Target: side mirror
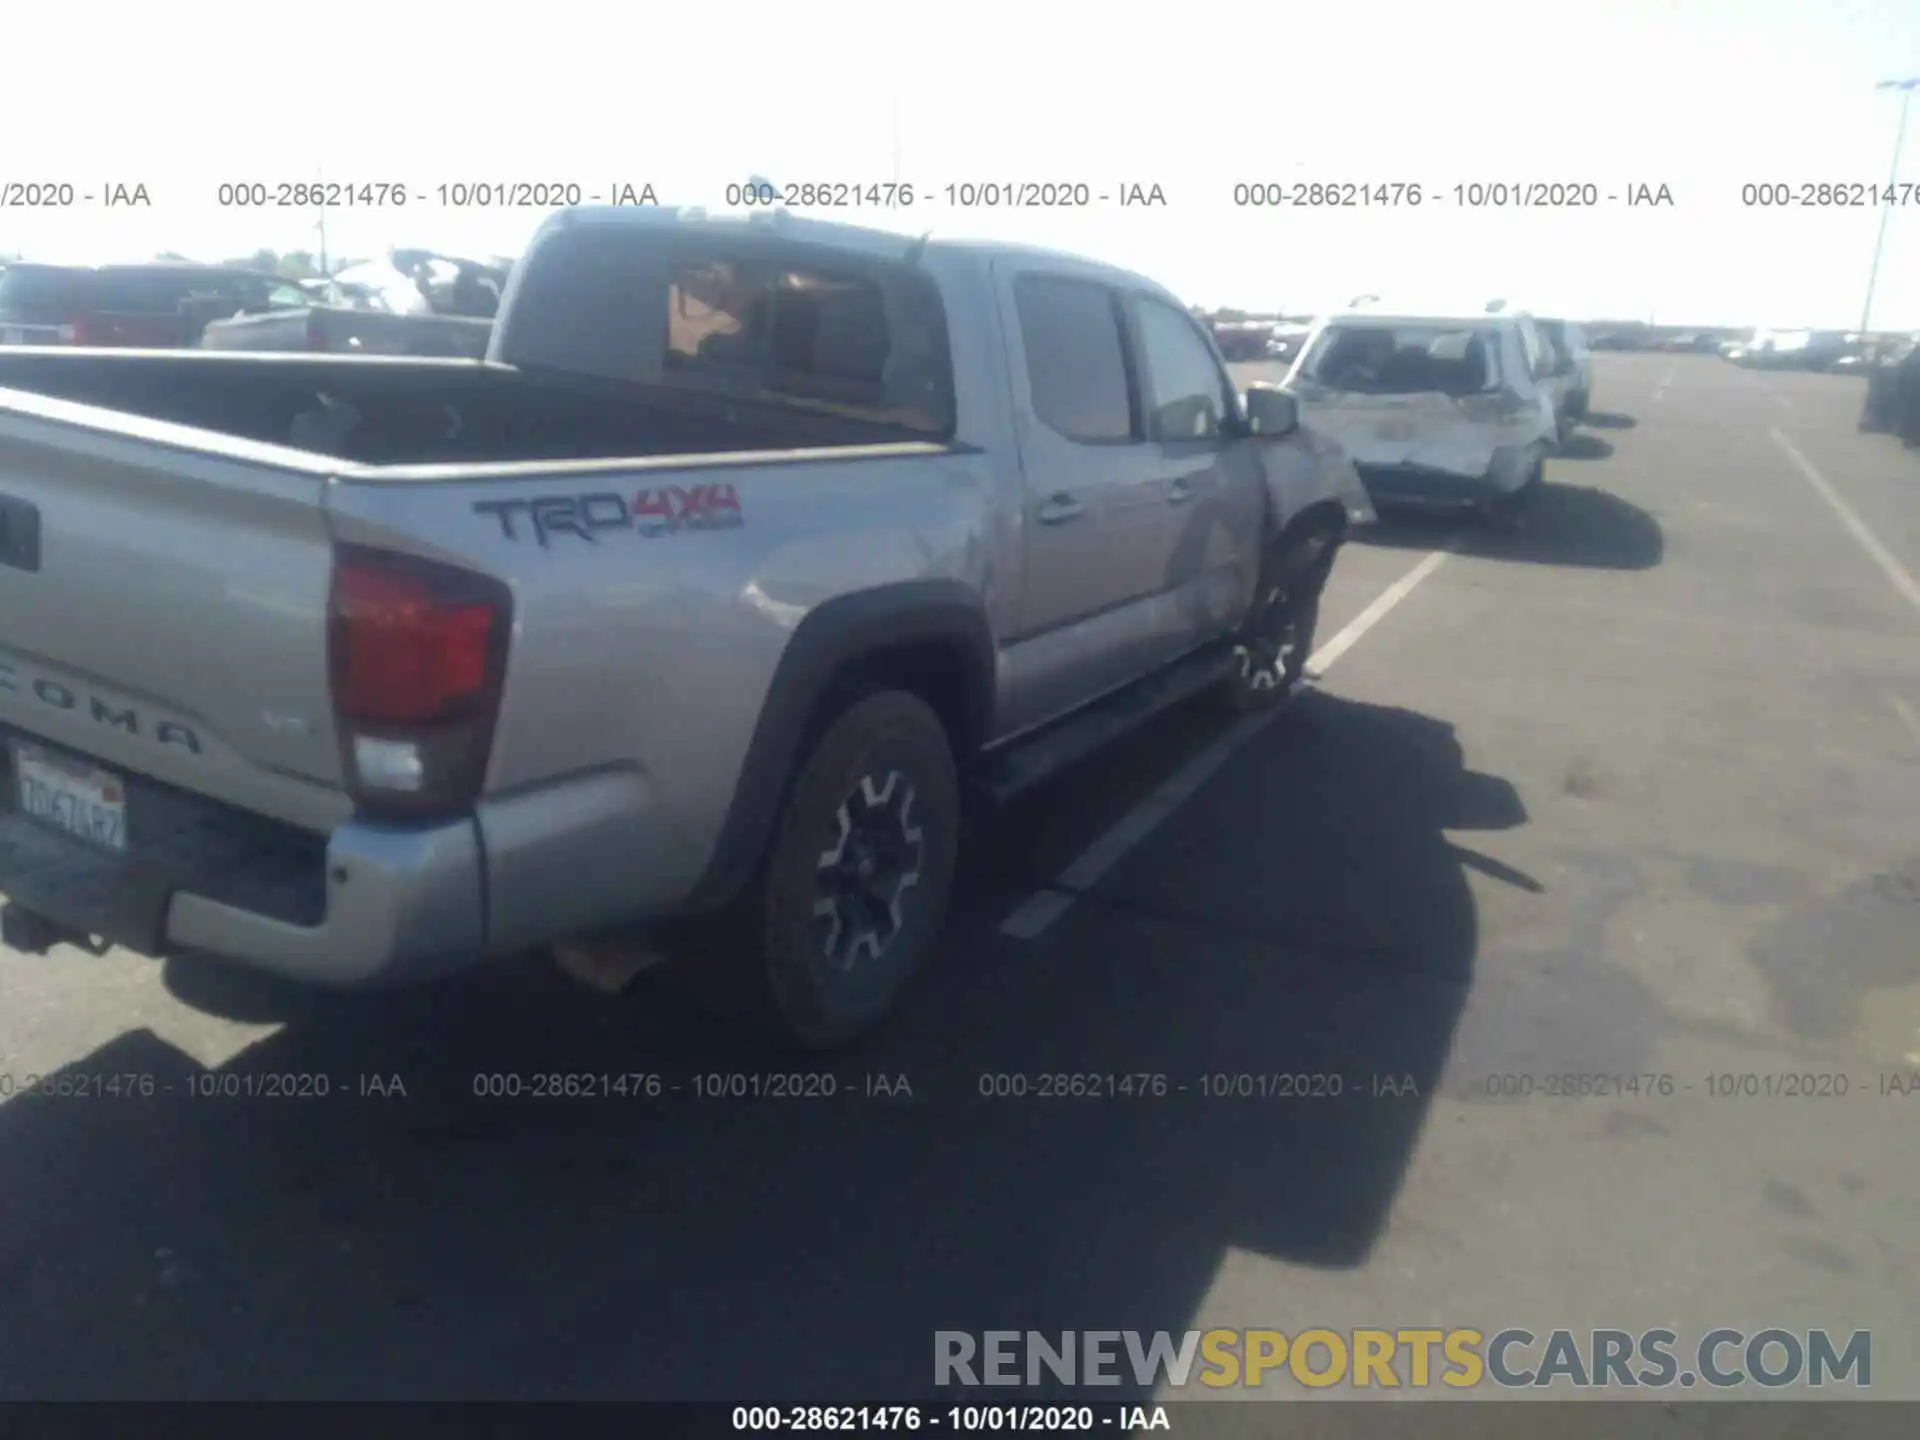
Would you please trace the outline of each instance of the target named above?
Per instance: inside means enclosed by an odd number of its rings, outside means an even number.
[[[1259,438],[1280,438],[1296,430],[1299,424],[1297,399],[1284,389],[1269,385],[1249,386],[1245,396],[1245,410],[1251,432]]]

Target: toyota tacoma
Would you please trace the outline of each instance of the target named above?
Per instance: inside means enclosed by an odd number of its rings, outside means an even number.
[[[565,210],[545,223],[507,285],[485,360],[14,348],[0,351],[0,882],[9,944],[41,954],[60,942],[213,955],[322,986],[375,987],[665,919],[730,937],[707,958],[734,971],[771,1033],[803,1047],[835,1046],[874,1026],[936,943],[962,838],[963,800],[1014,795],[1164,707],[1207,692],[1240,710],[1281,703],[1302,678],[1323,584],[1349,526],[1373,515],[1343,453],[1299,426],[1292,395],[1273,387],[1237,393],[1206,329],[1161,286],[1108,266],[1044,251],[910,237],[799,219],[633,208]]]

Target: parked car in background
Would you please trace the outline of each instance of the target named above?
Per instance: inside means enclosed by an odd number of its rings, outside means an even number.
[[[1840,374],[1863,375],[1871,368],[1878,343],[1874,337],[1858,332],[1846,332],[1840,339],[1837,351],[1824,367],[1831,372]]]
[[[1311,332],[1311,325],[1282,324],[1274,327],[1265,345],[1266,359],[1291,361],[1296,358]]]
[[[1363,309],[1320,321],[1285,383],[1301,402],[1304,423],[1333,437],[1352,459],[1375,505],[1472,509],[1501,524],[1517,522],[1559,440],[1548,353],[1530,317],[1518,314],[1382,314]]]
[[[298,303],[304,297],[297,284],[268,273],[180,262],[79,266],[16,262],[0,274],[0,344],[132,348],[180,348],[194,345],[206,323],[246,308]]]
[[[1804,368],[1814,333],[1806,330],[1780,330],[1760,329],[1731,353],[1730,358],[1740,365],[1756,368]]]
[[[371,304],[342,305],[303,303],[232,316],[206,325],[200,340],[201,349],[296,353],[325,353],[482,359],[487,352],[492,326],[488,320],[421,314],[396,314]]]
[[[1867,386],[1858,427],[1862,432],[1900,434],[1903,427],[1904,391],[1911,383],[1916,353],[1920,351],[1920,334],[1878,336],[1864,356]]]
[[[1803,368],[1817,372],[1824,373],[1831,370],[1851,354],[1859,354],[1862,348],[1855,337],[1850,337],[1845,331],[1829,330],[1811,331],[1802,359]]]
[[[1351,525],[1373,517],[1351,465],[1299,425],[1296,399],[1276,386],[1237,391],[1204,325],[1147,278],[1049,251],[909,237],[763,212],[741,218],[629,207],[561,212],[542,227],[507,287],[487,361],[0,351],[0,640],[0,878],[7,942],[24,951],[95,935],[156,956],[187,948],[333,987],[404,982],[654,919],[698,917],[684,954],[777,1036],[813,1048],[845,1042],[878,1022],[937,943],[961,837],[962,786],[988,800],[1020,792],[1175,704],[1207,694],[1235,713],[1283,702],[1303,674],[1325,581]]]
[[[312,282],[289,304],[272,305],[206,325],[199,344],[207,349],[482,358],[485,354],[507,272],[495,265],[446,257],[419,250],[395,250],[387,260],[350,267],[323,281]]]
[[[1591,338],[1591,348],[1597,351],[1634,351],[1648,348],[1648,343],[1644,334],[1638,331],[1618,329],[1602,329],[1595,326]]]
[[[389,307],[381,290],[373,284],[348,280],[336,276],[307,282],[305,286],[316,302],[343,308],[387,311]]]
[[[1267,354],[1267,343],[1274,330],[1273,322],[1220,322],[1211,326],[1212,336],[1223,357],[1230,361],[1247,361],[1265,358]]]

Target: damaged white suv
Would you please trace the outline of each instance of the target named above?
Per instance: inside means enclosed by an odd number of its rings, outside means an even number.
[[[1553,355],[1526,314],[1385,314],[1355,309],[1318,321],[1286,379],[1307,425],[1339,442],[1353,461],[1376,507],[1454,508],[1479,511],[1499,522],[1514,523],[1543,476],[1545,459],[1557,447],[1558,427],[1551,378]]]

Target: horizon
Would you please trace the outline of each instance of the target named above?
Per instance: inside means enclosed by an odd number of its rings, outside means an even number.
[[[1830,12],[1777,0],[1627,0],[1583,23],[1573,47],[1543,39],[1537,10],[1506,0],[1465,0],[1442,15],[1369,4],[1295,18],[1250,11],[1231,26],[1231,54],[1281,56],[1256,88],[1240,88],[1228,53],[1122,82],[1139,60],[1131,32],[1021,8],[973,7],[963,32],[859,2],[779,21],[770,54],[733,54],[697,19],[649,17],[647,54],[676,57],[636,80],[615,33],[563,0],[516,34],[511,87],[473,86],[497,62],[492,34],[453,34],[423,18],[352,3],[329,12],[335,32],[376,34],[385,54],[434,56],[435,66],[406,65],[408,91],[366,104],[289,107],[278,71],[225,65],[218,86],[181,86],[145,59],[177,39],[177,18],[131,13],[115,52],[90,57],[95,87],[141,124],[33,126],[32,116],[73,113],[67,75],[27,66],[0,99],[0,134],[30,133],[30,149],[1,179],[147,186],[147,208],[0,209],[0,253],[83,263],[171,252],[210,260],[320,248],[313,211],[219,206],[222,183],[300,181],[407,188],[406,205],[328,213],[329,254],[377,257],[396,244],[477,256],[518,254],[547,209],[462,209],[433,203],[438,185],[555,180],[598,194],[617,184],[651,185],[661,203],[728,210],[726,186],[762,174],[786,183],[912,184],[912,207],[799,211],[902,233],[1017,241],[1084,254],[1148,275],[1201,308],[1323,313],[1357,293],[1447,287],[1460,294],[1507,295],[1534,312],[1695,328],[1859,329],[1879,207],[1743,205],[1745,184],[1885,185],[1900,102],[1877,83],[1920,72],[1920,6],[1877,0]],[[1915,197],[1888,224],[1871,329],[1920,330],[1920,146],[1908,144],[1903,183]],[[1096,194],[1157,186],[1165,204],[1060,210],[971,208],[946,203],[946,185],[1082,181]],[[1336,210],[1235,205],[1236,184],[1346,181],[1401,191],[1400,205]],[[1592,184],[1597,206],[1579,209],[1470,209],[1451,187],[1523,181]],[[42,8],[8,21],[27,54],[79,48],[78,22]],[[305,21],[232,8],[261,54],[312,35]],[[1626,196],[1666,186],[1672,204],[1628,205]],[[992,77],[992,104],[979,104],[979,76]],[[1138,83],[1152,85],[1152,105],[1128,98]]]

